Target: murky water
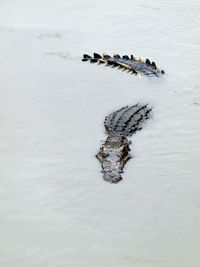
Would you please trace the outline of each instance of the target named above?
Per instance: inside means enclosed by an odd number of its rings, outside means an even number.
[[[28,266],[52,267],[56,266],[111,267],[200,267],[200,232],[199,228],[200,214],[200,168],[199,164],[200,132],[200,87],[199,74],[200,60],[199,1],[164,1],[157,3],[153,1],[57,1],[45,0],[32,2],[12,0],[0,3],[0,31],[1,35],[0,56],[2,67],[0,74],[0,119],[1,123],[0,140],[0,160],[1,164],[0,177],[0,266],[5,267]],[[147,102],[154,106],[153,117],[142,131],[131,138],[133,158],[126,165],[123,181],[116,185],[109,184],[103,181],[99,162],[94,157],[105,137],[103,122],[106,115],[122,106],[136,103],[138,101]],[[80,62],[82,53],[105,52],[146,56],[162,66],[168,75],[165,79],[141,79],[118,70]]]

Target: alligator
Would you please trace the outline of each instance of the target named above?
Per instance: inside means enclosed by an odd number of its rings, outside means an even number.
[[[144,60],[141,56],[138,60],[134,55],[129,56],[127,55],[123,55],[122,57],[118,54],[114,54],[113,57],[105,53],[102,56],[94,52],[93,57],[89,55],[85,54],[83,54],[82,62],[83,61],[88,61],[91,63],[96,63],[101,64],[106,63],[106,66],[118,67],[123,70],[126,70],[132,74],[138,75],[142,75],[150,77],[155,77],[153,76],[159,77],[163,76],[165,74],[164,70],[160,70],[162,69],[154,63],[156,62],[152,61],[152,62],[148,59]]]
[[[121,174],[126,163],[131,157],[129,153],[130,149],[129,146],[131,143],[131,141],[127,139],[138,131],[141,130],[145,122],[151,115],[152,108],[147,105],[148,104],[143,105],[138,103],[138,104],[131,106],[126,106],[112,113],[105,117],[104,125],[108,136],[106,140],[102,145],[96,157],[100,161],[102,168],[103,175],[103,179],[111,183],[117,183],[122,180]]]

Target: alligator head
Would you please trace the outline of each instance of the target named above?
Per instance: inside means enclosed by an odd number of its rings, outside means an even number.
[[[118,183],[122,178],[121,173],[123,173],[123,168],[126,163],[131,157],[129,153],[130,150],[129,145],[131,142],[127,140],[127,138],[123,136],[109,136],[104,144],[101,146],[100,150],[96,156],[97,158],[100,162],[102,166],[103,178],[107,181],[113,183]]]

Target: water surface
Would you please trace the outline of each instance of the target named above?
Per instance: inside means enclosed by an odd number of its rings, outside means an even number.
[[[7,267],[52,267],[56,266],[107,267],[200,267],[200,232],[199,228],[200,214],[200,168],[199,164],[200,132],[200,90],[199,73],[200,61],[199,10],[200,6],[198,1],[138,1],[63,1],[26,1],[13,0],[0,3],[0,31],[1,35],[0,56],[2,67],[0,74],[0,118],[1,122],[0,141],[1,178],[0,183],[0,265]],[[94,158],[105,136],[103,124],[105,115],[126,105],[133,104],[140,101],[153,105],[153,117],[142,131],[131,138],[133,143],[131,147],[134,158],[127,163],[123,177],[123,181],[116,185],[112,185],[103,181],[99,162]],[[130,54],[151,58],[166,71],[167,77],[163,79],[141,79],[118,70],[80,62],[82,53],[105,52],[111,53]]]

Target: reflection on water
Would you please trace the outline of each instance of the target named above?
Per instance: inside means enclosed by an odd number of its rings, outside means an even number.
[[[200,55],[198,30],[199,20],[199,2],[167,1],[160,3],[142,1],[113,2],[69,1],[56,3],[50,0],[28,4],[24,1],[13,1],[1,4],[2,12],[0,20],[2,36],[0,58],[3,65],[0,75],[1,82],[0,93],[0,118],[1,122],[0,141],[1,178],[0,183],[0,235],[0,266],[59,266],[150,267],[199,266],[200,233],[199,228],[199,155],[199,133],[200,129],[199,120],[200,105],[199,62]],[[100,145],[99,140],[105,140],[103,121],[106,115],[125,105],[131,105],[138,101],[147,102],[154,106],[153,116],[144,129],[132,138],[133,143],[131,149],[134,158],[125,166],[124,180],[115,186],[103,181],[95,155]],[[104,52],[130,53],[155,60],[169,75],[163,79],[153,79],[139,78],[117,70],[89,64],[83,64],[80,60],[83,53]]]

